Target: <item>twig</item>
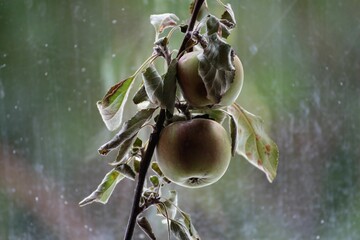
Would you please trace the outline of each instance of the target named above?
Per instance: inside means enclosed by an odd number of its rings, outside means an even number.
[[[160,134],[163,128],[165,120],[165,108],[160,111],[159,117],[156,123],[156,128],[150,136],[149,143],[144,156],[140,164],[138,180],[134,196],[133,203],[125,235],[124,240],[131,240],[132,238],[136,222],[137,215],[140,213],[140,201],[147,172],[156,146],[159,140]],[[198,14],[201,7],[205,0],[197,0],[194,9],[184,38],[178,53],[177,58],[178,58],[182,55],[184,50],[185,50],[187,41],[191,38],[191,31],[193,30],[196,20]]]

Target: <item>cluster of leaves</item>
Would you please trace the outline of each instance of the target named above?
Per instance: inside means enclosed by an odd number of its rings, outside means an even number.
[[[228,89],[234,77],[234,67],[233,63],[234,49],[225,41],[236,24],[235,16],[230,4],[224,4],[218,0],[225,10],[220,18],[208,13],[207,6],[203,4],[202,15],[194,30],[185,34],[189,36],[184,52],[178,52],[176,57],[172,57],[174,50],[170,51],[169,42],[174,31],[179,30],[185,33],[186,26],[178,24],[179,19],[175,14],[169,13],[150,16],[150,22],[154,26],[156,34],[153,53],[139,68],[133,75],[115,84],[97,104],[99,111],[106,126],[111,131],[120,130],[113,138],[99,148],[99,154],[104,155],[117,148],[118,153],[114,161],[109,164],[114,167],[106,175],[95,191],[79,203],[81,207],[94,202],[107,203],[117,184],[125,178],[135,180],[139,173],[140,163],[144,158],[149,141],[144,141],[139,138],[139,132],[146,126],[152,126],[159,116],[160,109],[166,109],[166,118],[165,125],[175,121],[187,119],[197,116],[208,117],[222,123],[228,118],[231,132],[233,154],[238,153],[265,173],[270,182],[275,179],[278,159],[278,152],[277,147],[264,131],[262,120],[258,117],[248,112],[235,103],[229,107],[221,108],[215,105],[200,109],[194,109],[186,103],[177,88],[177,63],[183,53],[199,47],[203,48],[203,52],[199,57],[199,73],[205,84],[208,94],[208,98],[220,102],[222,96]],[[149,223],[145,216],[145,211],[151,207],[156,207],[158,215],[165,218],[169,230],[179,239],[200,239],[191,221],[190,215],[181,210],[177,203],[177,195],[175,191],[171,191],[165,197],[162,193],[161,188],[170,182],[161,172],[155,161],[150,165],[154,173],[148,179],[149,187],[143,187],[140,203],[140,212],[137,218],[137,223],[151,239],[156,239]],[[123,117],[125,105],[129,100],[130,89],[134,87],[138,74],[142,74],[142,80],[132,100],[139,110],[130,120],[124,122]],[[165,58],[168,68],[164,74],[160,74],[153,63],[157,58]]]

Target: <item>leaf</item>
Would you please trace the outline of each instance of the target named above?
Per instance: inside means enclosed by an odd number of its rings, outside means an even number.
[[[134,155],[138,153],[142,147],[142,140],[140,138],[136,138],[136,139],[133,144],[131,154]]]
[[[276,176],[279,154],[277,145],[269,138],[264,129],[262,119],[248,112],[235,103],[233,105],[229,106],[227,110],[233,119],[235,123],[236,129],[236,152],[244,157],[251,163],[265,173],[269,181],[272,182]]]
[[[151,182],[154,186],[155,187],[159,186],[160,180],[159,182],[159,177],[155,175],[150,176],[149,178]]]
[[[225,23],[228,27],[233,28],[236,26],[236,22],[235,15],[230,4],[228,3],[227,5],[223,4],[224,8],[225,8],[225,12],[222,14],[221,18],[222,20],[226,20],[227,22]]]
[[[133,98],[133,102],[136,104],[139,104],[146,101],[150,101],[146,92],[145,87],[143,84],[135,94]]]
[[[98,109],[107,128],[111,131],[115,130],[121,125],[123,116],[124,106],[129,94],[131,86],[134,81],[135,76],[132,76],[122,81],[111,87],[102,100],[98,101],[97,104]]]
[[[159,74],[156,69],[153,65],[152,65],[147,68],[143,74],[144,87],[149,98],[152,103],[156,104],[161,106],[162,101],[163,85],[162,78]]]
[[[134,136],[126,140],[119,146],[119,150],[116,159],[109,165],[116,166],[126,161],[132,156],[136,155],[140,150],[142,146],[142,140],[136,137],[138,135],[134,135]],[[131,147],[131,151],[129,151],[130,149]]]
[[[207,29],[207,35],[217,34],[217,35],[221,37],[226,38],[230,35],[230,28],[226,25],[219,19],[216,17],[212,15],[210,15],[206,23]]]
[[[150,108],[148,109],[144,109],[139,111],[128,121],[124,123],[118,134],[115,135],[110,141],[103,145],[98,150],[100,154],[105,155],[109,153],[112,150],[122,144],[127,140],[135,137],[145,123],[149,120],[156,109],[157,108]]]
[[[207,98],[216,103],[220,102],[222,97],[229,89],[231,84],[234,80],[235,72],[235,68],[233,64],[234,54],[233,50],[230,45],[225,42],[219,38],[217,34],[212,34],[209,38],[209,43],[202,53],[198,54],[199,63],[199,67],[198,71],[205,85],[207,92]]]
[[[191,240],[189,233],[186,227],[181,223],[173,219],[170,219],[170,229],[171,231],[178,240]]]
[[[171,13],[165,13],[163,14],[159,14],[151,15],[150,18],[150,23],[155,27],[156,35],[157,35],[163,32],[166,28],[175,26],[177,25],[177,21],[179,21],[179,19],[175,14]]]
[[[134,171],[137,173],[139,173],[140,169],[140,160],[136,158],[134,158],[133,163]]]
[[[118,171],[126,177],[132,180],[135,180],[136,174],[132,168],[127,164],[121,164],[115,168]]]
[[[160,176],[160,177],[164,176],[157,163],[158,162],[152,162],[151,166],[152,170]]]
[[[82,207],[88,204],[90,204],[94,202],[99,202],[103,204],[106,204],[116,186],[124,177],[120,172],[115,169],[112,169],[111,171],[107,173],[102,181],[94,192],[93,192],[79,203],[80,207]]]
[[[170,219],[174,219],[176,215],[177,211],[177,207],[176,209],[177,203],[177,192],[173,190],[171,191],[170,192],[170,196],[166,199],[161,201],[160,203],[156,204],[158,214],[168,218]]]
[[[190,236],[195,240],[200,240],[199,234],[197,232],[195,228],[192,223],[190,215],[181,210],[180,211],[181,215],[182,215],[185,226],[186,227],[188,231]]]
[[[137,218],[137,223],[139,226],[148,237],[153,240],[156,240],[156,237],[152,230],[152,228],[149,222],[146,218],[142,216]]]
[[[129,138],[122,142],[122,144],[120,145],[118,153],[116,158],[114,162],[111,163],[111,165],[117,165],[121,163],[126,160],[127,160],[128,156],[129,150],[133,144],[136,138],[136,135],[133,135],[133,136]]]
[[[173,116],[175,103],[176,93],[176,86],[177,64],[177,60],[176,58],[172,60],[166,73],[164,79],[162,94],[162,101],[164,104],[168,112]]]

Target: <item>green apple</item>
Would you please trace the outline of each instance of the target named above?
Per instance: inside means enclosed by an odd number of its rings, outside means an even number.
[[[243,68],[242,64],[239,58],[235,55],[233,63],[235,67],[235,74],[234,79],[230,86],[228,90],[222,97],[220,103],[213,102],[207,98],[207,91],[204,84],[202,79],[199,75],[198,71],[199,61],[197,57],[203,51],[195,51],[188,53],[184,54],[179,60],[177,69],[178,75],[178,81],[182,91],[184,97],[187,102],[194,107],[203,107],[216,104],[220,106],[228,106],[235,102],[242,89],[244,75]]]
[[[190,188],[194,188],[206,186],[216,182],[224,175],[229,165],[231,157],[231,143],[228,134],[221,124],[209,119],[196,118],[188,121],[181,121],[170,124],[162,130],[158,144],[155,150],[155,158],[161,170],[165,176],[173,182],[179,185]]]

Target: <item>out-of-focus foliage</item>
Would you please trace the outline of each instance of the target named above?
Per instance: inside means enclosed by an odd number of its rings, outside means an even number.
[[[240,157],[232,162],[228,171],[219,183],[203,189],[193,190],[177,189],[180,207],[191,214],[191,219],[203,239],[354,239],[359,235],[360,213],[359,150],[360,134],[358,130],[360,97],[360,49],[358,45],[360,33],[359,5],[357,0],[330,1],[286,0],[272,1],[230,0],[232,8],[237,17],[237,25],[228,40],[244,64],[245,80],[238,102],[246,109],[262,117],[267,130],[278,145],[280,153],[280,162],[276,180],[271,184],[264,179],[264,175]],[[188,1],[123,1],[16,1],[0,1],[0,239],[116,239],[125,229],[134,186],[131,181],[123,181],[106,206],[94,204],[86,209],[78,208],[77,204],[110,169],[95,150],[109,137],[96,107],[96,101],[102,98],[110,86],[132,74],[151,52],[153,28],[149,22],[149,15],[173,12],[181,19],[186,19]],[[165,240],[167,234],[166,225],[161,225],[149,218],[154,232]],[[216,9],[216,1],[209,1],[209,9]],[[182,35],[175,33],[179,40],[171,43],[179,45]],[[140,238],[141,230],[137,229],[136,238]],[[135,115],[129,111],[124,118]]]

